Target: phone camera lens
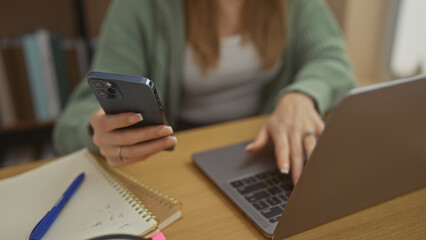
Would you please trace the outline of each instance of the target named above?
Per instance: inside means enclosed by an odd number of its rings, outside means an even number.
[[[93,83],[96,88],[103,88],[103,83],[100,81],[94,81],[94,83]]]
[[[108,92],[102,89],[97,89],[96,92],[98,95],[105,98],[108,97]]]
[[[117,94],[117,90],[115,88],[111,87],[110,87],[108,88],[107,89],[108,93],[112,95],[116,95]]]

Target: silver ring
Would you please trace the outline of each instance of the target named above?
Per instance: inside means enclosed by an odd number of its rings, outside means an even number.
[[[303,139],[305,139],[307,137],[311,136],[315,136],[314,132],[310,131],[306,131],[303,135]]]
[[[122,146],[119,146],[117,152],[118,157],[120,161],[125,162],[123,161],[127,161],[127,158],[122,157],[121,154]]]

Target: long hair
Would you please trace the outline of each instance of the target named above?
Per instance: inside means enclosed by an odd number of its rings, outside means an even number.
[[[243,7],[240,17],[240,33],[243,37],[243,42],[251,41],[254,45],[261,59],[263,67],[267,69],[273,67],[282,56],[286,43],[285,0],[246,0]],[[185,0],[186,30],[187,40],[194,50],[196,56],[202,70],[206,72],[217,67],[219,56],[220,43],[218,34],[217,17],[218,8],[215,0]]]

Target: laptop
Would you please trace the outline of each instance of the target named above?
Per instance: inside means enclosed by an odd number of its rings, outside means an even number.
[[[426,186],[426,75],[413,78],[400,80],[353,90],[347,93],[336,106],[327,121],[325,129],[319,139],[309,161],[307,161],[297,185],[293,186],[290,176],[281,174],[277,169],[272,148],[252,155],[244,152],[247,142],[194,154],[193,161],[218,188],[268,237],[275,239],[282,239],[339,218]]]

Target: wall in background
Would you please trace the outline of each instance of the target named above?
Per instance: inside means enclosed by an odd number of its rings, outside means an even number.
[[[335,12],[336,17],[340,23],[347,43],[349,54],[352,60],[357,78],[360,86],[364,86],[389,80],[388,59],[391,41],[390,34],[392,30],[393,16],[392,8],[395,1],[389,0],[376,0],[372,1],[362,0],[328,0],[332,10]]]
[[[390,62],[390,68],[392,76],[397,77],[405,77],[419,74],[426,73],[426,29],[425,25],[426,21],[426,17],[425,13],[426,7],[426,1],[422,0],[400,0],[397,14],[397,18],[395,26],[394,37]]]

